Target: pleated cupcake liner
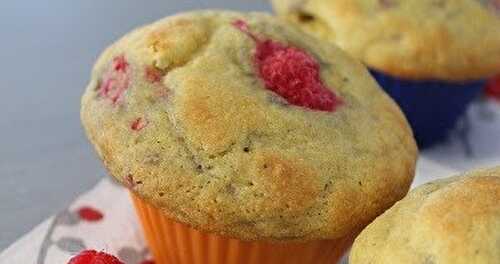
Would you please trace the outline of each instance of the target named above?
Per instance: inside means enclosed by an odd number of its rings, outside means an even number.
[[[486,80],[478,80],[463,82],[450,82],[435,80],[407,80],[396,78],[378,71],[370,70],[372,76],[377,80],[379,84],[398,104],[406,116],[415,136],[418,145],[420,149],[428,148],[446,139],[450,132],[456,125],[458,120],[465,114],[467,109],[471,102],[480,95],[485,85]]]
[[[299,264],[330,264],[338,262],[351,245],[354,238],[350,236],[335,240],[322,240],[307,242],[277,242],[245,241],[199,231],[187,225],[173,220],[164,215],[161,211],[140,198],[133,194],[131,196],[141,223],[143,230],[156,264],[235,264],[272,264],[282,263]]]

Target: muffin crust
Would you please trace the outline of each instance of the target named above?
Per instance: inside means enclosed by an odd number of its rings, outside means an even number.
[[[350,255],[350,263],[356,264],[361,263],[407,263],[411,264],[432,263],[450,264],[473,263],[500,263],[500,252],[499,248],[500,234],[500,167],[490,169],[475,171],[456,177],[440,180],[425,184],[412,191],[404,198],[369,225],[356,239]]]
[[[411,79],[434,79],[456,81],[483,79],[499,72],[500,66],[500,2],[496,0],[330,0],[272,0],[275,11],[288,21],[321,39],[335,43],[371,68],[402,78]]]
[[[333,46],[319,43],[273,17],[258,13],[245,14],[221,11],[199,11],[169,17],[131,32],[108,48],[97,61],[89,84],[82,99],[81,119],[88,136],[111,175],[139,196],[160,208],[170,217],[199,229],[248,240],[261,239],[282,240],[333,239],[343,237],[366,224],[406,193],[413,178],[417,149],[407,122],[395,103],[382,92],[363,66]],[[266,87],[255,66],[256,41],[233,25],[236,20],[244,21],[255,35],[303,50],[320,64],[320,79],[343,103],[333,111],[319,111],[291,104]],[[101,92],[109,81],[106,93]]]

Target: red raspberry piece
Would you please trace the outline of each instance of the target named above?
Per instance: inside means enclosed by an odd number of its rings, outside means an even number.
[[[78,210],[78,214],[81,219],[91,222],[95,222],[101,220],[104,216],[101,212],[91,207],[85,206],[83,207],[82,207]]]
[[[143,129],[147,125],[147,121],[140,117],[133,121],[131,125],[131,129],[135,131],[139,131]]]
[[[492,3],[493,7],[497,13],[500,12],[500,0],[492,0]]]
[[[379,0],[379,4],[384,8],[390,8],[395,6],[397,4],[392,0]]]
[[[323,111],[334,111],[336,107],[340,102],[333,93],[322,83],[319,73],[319,64],[309,55],[303,51],[293,47],[287,47],[277,42],[269,40],[259,43],[256,54],[256,59],[260,74],[264,80],[266,87],[283,97],[290,103],[296,105]]]
[[[487,84],[485,89],[485,93],[487,97],[500,101],[500,74],[490,80]]]
[[[145,76],[146,80],[152,83],[156,83],[160,82],[163,76],[163,74],[161,70],[153,66],[146,66],[145,71]]]
[[[129,65],[124,56],[122,54],[121,56],[115,57],[113,61],[114,66],[114,70],[118,72],[126,72],[127,69]]]
[[[258,41],[258,39],[250,30],[247,23],[245,21],[241,20],[237,20],[233,21],[232,25],[241,31],[245,33],[250,36],[250,37],[256,41]]]
[[[325,86],[320,77],[320,66],[314,57],[299,48],[288,46],[273,40],[261,40],[251,33],[250,33],[247,25],[244,21],[238,20],[232,23],[237,28],[246,33],[255,40],[257,45],[255,55],[255,61],[259,74],[264,81],[266,88],[274,92],[284,98],[291,104],[316,110],[333,112],[342,102],[329,88]]]
[[[113,104],[117,103],[121,98],[123,94],[128,87],[130,82],[129,71],[129,65],[124,56],[120,54],[120,56],[114,58],[112,62],[112,66],[104,73],[101,84],[99,88],[99,95],[103,97],[107,98],[111,100]]]
[[[103,252],[98,252],[94,250],[85,250],[80,253],[76,256],[72,257],[69,261],[68,264],[125,264],[122,262],[117,258],[113,256]]]

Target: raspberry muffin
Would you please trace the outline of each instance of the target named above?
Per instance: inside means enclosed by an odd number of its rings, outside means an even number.
[[[417,149],[407,122],[397,106],[377,85],[364,67],[332,45],[319,43],[271,16],[259,13],[241,13],[221,11],[198,11],[169,17],[131,32],[106,50],[95,64],[90,82],[82,99],[81,118],[88,136],[111,175],[130,189],[148,240],[157,263],[330,263],[344,253],[357,231],[405,195],[413,178]]]
[[[272,0],[278,14],[304,30],[324,40],[335,43],[368,66],[379,83],[399,104],[408,119],[420,147],[427,147],[445,139],[458,120],[465,112],[470,102],[479,95],[486,79],[500,71],[500,1],[496,0],[366,0]]]
[[[431,263],[439,264],[482,263],[500,263],[500,167],[476,171],[459,176],[427,183],[410,192],[406,197],[384,213],[372,223],[357,237],[352,249],[349,262],[353,264],[370,263],[406,263],[410,264]]]

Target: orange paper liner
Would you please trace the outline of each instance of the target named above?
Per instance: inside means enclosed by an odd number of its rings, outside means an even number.
[[[144,231],[145,236],[155,260],[155,264],[227,264],[231,263],[246,264],[286,263],[307,264],[337,263],[354,240],[351,236],[335,240],[322,240],[307,242],[287,242],[277,243],[254,241],[243,241],[214,234],[197,231],[189,226],[172,220],[166,216],[158,209],[150,205],[138,197],[132,194],[133,201]]]

